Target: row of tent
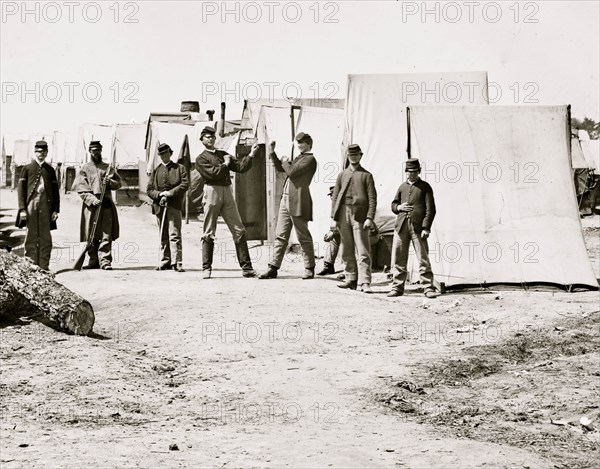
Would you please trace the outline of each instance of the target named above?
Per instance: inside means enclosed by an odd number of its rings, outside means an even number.
[[[115,154],[117,163],[120,167],[137,166],[140,159],[144,159],[145,152],[143,144],[146,131],[146,124],[121,124],[113,125],[91,124],[82,124],[78,135],[55,131],[50,133],[34,134],[3,134],[3,153],[12,156],[11,162],[18,166],[29,163],[34,155],[34,146],[36,141],[43,140],[48,143],[48,155],[46,161],[51,164],[72,166],[81,165],[89,160],[89,155],[87,150],[90,140],[100,140],[112,152],[111,146],[114,136],[116,144]]]
[[[394,219],[390,204],[404,176],[403,163],[407,157],[419,157],[423,165],[422,178],[431,184],[436,195],[437,214],[430,239],[431,259],[436,278],[448,286],[471,285],[552,283],[568,287],[578,286],[599,287],[587,255],[579,215],[573,173],[578,167],[598,172],[599,164],[593,141],[571,139],[569,106],[489,106],[487,94],[487,72],[462,73],[349,75],[346,100],[259,101],[246,103],[241,121],[227,121],[216,146],[238,156],[246,155],[254,142],[264,145],[249,173],[235,176],[235,194],[250,239],[273,240],[279,201],[285,177],[277,173],[264,151],[270,141],[276,140],[278,154],[290,154],[295,133],[308,132],[314,139],[313,151],[319,165],[311,189],[314,205],[314,221],[310,228],[317,243],[329,227],[330,200],[327,194],[344,165],[344,150],[350,142],[359,144],[364,152],[362,165],[373,174],[378,194],[376,221],[382,235],[392,235]],[[160,143],[168,143],[174,151],[173,158],[192,168],[194,157],[202,151],[199,134],[203,126],[218,124],[191,119],[190,113],[152,114],[146,125],[136,126],[83,126],[77,141],[84,153],[90,139],[115,140],[124,146],[116,152],[117,163],[133,161],[130,155],[138,155],[140,198],[144,199],[145,177],[159,162],[156,149]],[[189,210],[200,202],[192,186]],[[192,170],[192,181],[201,186],[201,179]],[[452,90],[452,105],[439,105],[448,102],[447,91]],[[127,136],[119,137],[119,127]]]

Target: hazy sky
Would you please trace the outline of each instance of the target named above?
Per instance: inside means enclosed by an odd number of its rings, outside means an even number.
[[[201,110],[218,109],[222,99],[228,103],[228,119],[239,119],[244,96],[252,99],[259,95],[280,99],[286,95],[309,97],[345,97],[347,74],[459,71],[486,71],[495,88],[490,94],[498,104],[571,104],[574,117],[588,116],[600,121],[599,74],[599,1],[484,2],[252,2],[28,2],[24,13],[23,2],[2,2],[1,45],[1,68],[2,94],[1,127],[3,132],[30,132],[56,130],[75,132],[82,122],[107,123],[144,121],[151,111],[178,111],[182,100],[200,100]]]

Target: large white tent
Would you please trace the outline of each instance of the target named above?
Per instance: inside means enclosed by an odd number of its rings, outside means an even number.
[[[427,170],[422,172],[422,178],[431,184],[435,195],[437,211],[430,240],[430,256],[435,277],[449,286],[463,285],[552,283],[568,287],[575,285],[598,286],[584,243],[571,170],[567,106],[410,106],[411,156],[420,158]]]
[[[118,168],[137,168],[140,161],[144,161],[146,154],[144,146],[145,140],[146,128],[146,124],[119,124],[115,126],[115,153],[116,163]]]
[[[352,143],[359,144],[363,150],[364,154],[361,164],[373,174],[378,194],[378,206],[375,220],[382,233],[392,233],[394,216],[390,208],[395,192],[400,184],[405,178],[403,164],[407,157],[407,130],[406,107],[410,105],[429,104],[433,105],[448,104],[475,104],[479,105],[488,103],[486,72],[459,72],[449,73],[348,75],[345,128],[345,145]]]

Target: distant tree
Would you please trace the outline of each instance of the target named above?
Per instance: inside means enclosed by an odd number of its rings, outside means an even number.
[[[594,121],[594,120],[587,117],[584,117],[583,121],[576,118],[571,118],[571,124],[573,129],[582,130],[586,130],[592,140],[596,140],[600,138],[600,123]]]

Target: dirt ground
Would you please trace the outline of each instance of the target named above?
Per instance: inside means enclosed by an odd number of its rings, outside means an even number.
[[[90,301],[97,317],[92,337],[71,336],[47,327],[32,317],[2,324],[0,330],[1,468],[32,467],[392,467],[433,468],[496,467],[592,467],[599,455],[598,410],[600,383],[599,292],[568,293],[560,290],[493,290],[450,293],[429,301],[414,287],[404,297],[388,299],[386,274],[375,273],[374,295],[339,290],[334,278],[301,281],[302,265],[297,255],[290,255],[277,280],[242,279],[226,226],[220,225],[212,280],[201,280],[200,223],[184,224],[184,273],[156,272],[158,231],[148,206],[120,208],[121,237],[114,245],[114,271],[61,272],[55,278]],[[70,267],[79,253],[78,234],[80,203],[77,197],[64,195],[51,266],[53,272]],[[586,242],[597,276],[600,256],[599,216],[584,219]],[[0,224],[6,231],[14,221],[16,193],[2,189]],[[250,243],[256,269],[262,272],[268,261],[268,247]],[[587,427],[580,424],[582,415],[591,419]],[[4,232],[15,239],[22,231]]]

